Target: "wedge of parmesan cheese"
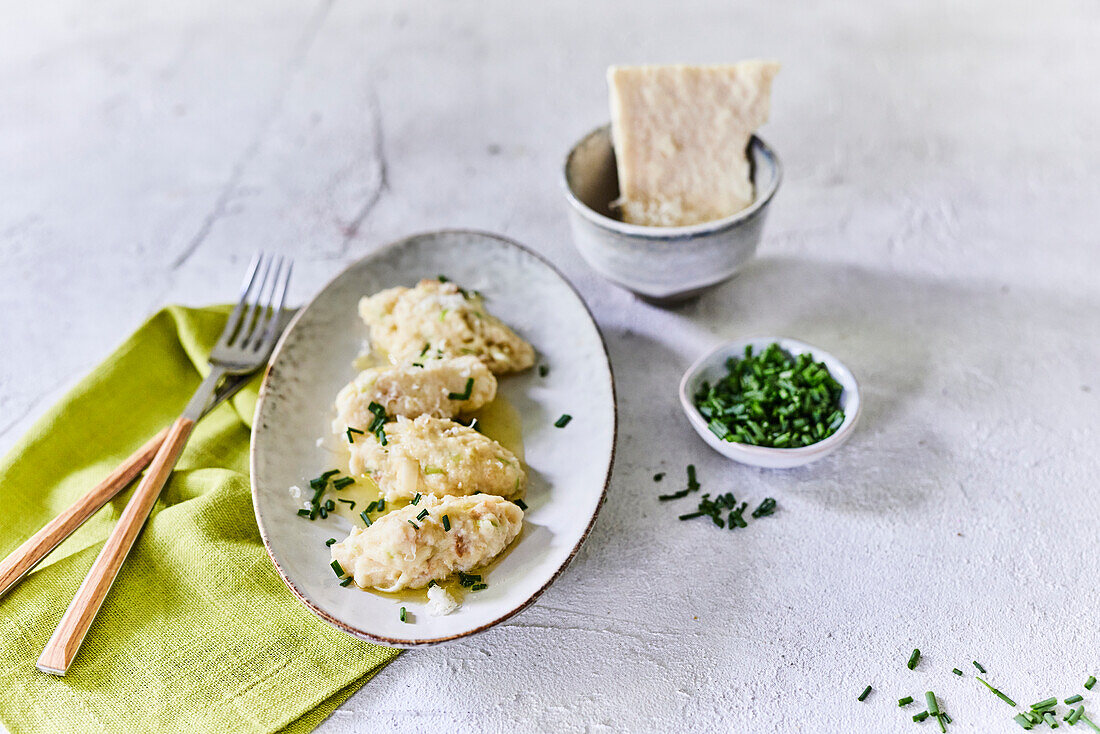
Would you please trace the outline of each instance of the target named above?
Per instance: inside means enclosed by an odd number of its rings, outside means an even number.
[[[728,217],[752,203],[754,195],[746,149],[753,132],[768,119],[771,83],[780,66],[773,62],[754,60],[727,65],[612,66],[608,71],[613,138],[620,190],[619,204],[624,222],[649,226],[684,226]]]

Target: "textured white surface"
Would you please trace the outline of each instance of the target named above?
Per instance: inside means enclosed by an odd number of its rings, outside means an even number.
[[[0,449],[8,449],[33,418],[160,304],[228,299],[247,255],[260,246],[293,253],[299,262],[293,296],[303,299],[350,259],[401,235],[441,226],[472,226],[512,236],[546,254],[580,287],[606,333],[622,396],[619,454],[608,502],[585,549],[557,585],[517,619],[469,642],[403,655],[328,720],[320,731],[555,730],[916,731],[894,700],[935,688],[960,732],[1015,732],[1007,705],[948,671],[978,658],[1005,691],[1024,702],[1077,692],[1084,676],[1100,672],[1096,606],[1100,393],[1100,250],[1096,228],[1100,183],[1100,9],[1082,0],[892,3],[517,2],[87,2],[7,3],[0,37]],[[723,61],[758,56],[783,60],[765,136],[785,162],[786,179],[773,205],[759,259],[732,282],[673,312],[654,309],[599,281],[572,250],[558,183],[560,160],[575,138],[608,118],[603,72],[608,63]],[[676,379],[691,360],[722,338],[779,333],[821,345],[852,367],[865,391],[865,415],[852,442],[820,464],[784,473],[729,465],[693,435],[676,407]],[[676,508],[656,503],[657,490],[675,487],[693,460],[706,489],[779,499],[780,513],[735,533],[673,519]],[[903,667],[914,645],[926,653],[917,673]],[[868,682],[877,689],[862,705],[854,698]]]

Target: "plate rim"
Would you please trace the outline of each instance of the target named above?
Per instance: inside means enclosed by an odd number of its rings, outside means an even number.
[[[589,306],[573,283],[545,256],[510,238],[486,231],[466,228],[446,228],[415,233],[387,243],[348,263],[329,279],[299,308],[279,338],[265,367],[255,407],[249,445],[249,478],[253,512],[265,550],[280,578],[299,602],[310,612],[329,625],[358,639],[406,649],[438,645],[481,633],[509,619],[533,604],[561,575],[574,559],[591,532],[606,500],[616,456],[618,432],[618,402],[613,368],[605,337]],[[548,579],[524,601],[504,614],[476,628],[457,634],[427,639],[403,639],[374,634],[352,626],[334,617],[311,602],[283,570],[273,552],[259,509],[256,476],[256,433],[262,408],[268,396],[272,367],[281,354],[287,340],[304,313],[338,279],[361,262],[399,248],[414,240],[442,235],[473,235],[495,240],[531,256],[550,270],[573,292],[595,329],[608,369],[612,414],[611,448],[604,480],[596,506],[588,523],[566,558]]]

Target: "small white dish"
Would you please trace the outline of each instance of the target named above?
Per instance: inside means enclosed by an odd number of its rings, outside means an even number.
[[[824,350],[794,339],[769,337],[757,337],[733,341],[719,347],[697,360],[685,373],[680,383],[679,394],[681,405],[693,428],[707,444],[726,457],[745,464],[765,468],[790,468],[804,465],[824,457],[836,450],[849,438],[860,416],[861,410],[861,397],[858,385],[850,370],[834,356]],[[811,445],[797,448],[772,448],[727,441],[719,438],[709,429],[706,421],[693,403],[693,398],[703,381],[713,383],[727,374],[726,362],[730,357],[739,358],[743,356],[745,347],[751,345],[756,354],[773,343],[777,343],[793,356],[808,352],[815,361],[823,362],[842,388],[840,405],[846,416],[837,431],[823,440]]]
[[[413,236],[373,252],[344,270],[299,311],[277,346],[260,391],[251,443],[252,497],[262,539],[279,575],[302,604],[325,622],[355,637],[397,647],[433,645],[484,631],[528,606],[559,576],[590,531],[605,495],[614,449],[616,422],[614,385],[602,336],[581,298],[563,276],[538,255],[505,238],[479,232],[443,231]],[[408,285],[442,274],[485,295],[488,307],[536,347],[539,363],[550,367],[545,377],[536,368],[500,378],[498,392],[518,413],[529,480],[523,534],[486,577],[489,589],[466,595],[461,608],[447,616],[431,616],[425,603],[340,586],[332,570],[327,538],[346,538],[355,521],[337,513],[310,522],[296,515],[304,499],[290,488],[307,487],[310,478],[341,465],[342,448],[330,446],[331,425],[335,394],[358,373],[352,364],[369,334],[356,309],[360,297],[397,285]],[[574,416],[564,429],[554,425],[563,412]],[[407,607],[409,623],[398,618],[401,606]]]

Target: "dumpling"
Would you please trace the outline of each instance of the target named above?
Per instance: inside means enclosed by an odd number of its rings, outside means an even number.
[[[336,399],[337,417],[334,427],[335,432],[342,433],[349,427],[364,429],[376,418],[369,407],[372,402],[381,405],[387,415],[415,418],[421,415],[428,415],[439,418],[450,418],[461,413],[473,411],[492,401],[496,394],[497,380],[480,360],[471,355],[449,359],[432,359],[410,365],[376,367],[365,370],[340,391]]]
[[[369,327],[372,346],[387,353],[393,364],[407,364],[423,358],[442,358],[475,355],[494,373],[516,372],[528,368],[534,364],[534,348],[498,319],[487,312],[482,299],[476,292],[464,291],[453,283],[425,279],[413,288],[398,287],[385,290],[361,300],[359,306],[360,315]]]
[[[487,564],[504,550],[518,535],[522,527],[523,511],[513,503],[498,496],[482,494],[462,497],[423,496],[417,505],[409,505],[384,516],[365,529],[355,528],[346,540],[331,545],[331,556],[359,587],[389,591],[425,587],[432,579],[441,580],[456,572],[469,572]]]
[[[369,474],[382,491],[387,500],[411,499],[416,493],[438,495],[470,495],[478,491],[511,499],[524,496],[527,480],[526,473],[515,455],[495,441],[473,429],[450,420],[423,415],[413,420],[400,417],[384,426],[386,446],[374,434],[356,435],[350,447],[350,468],[353,474]]]

